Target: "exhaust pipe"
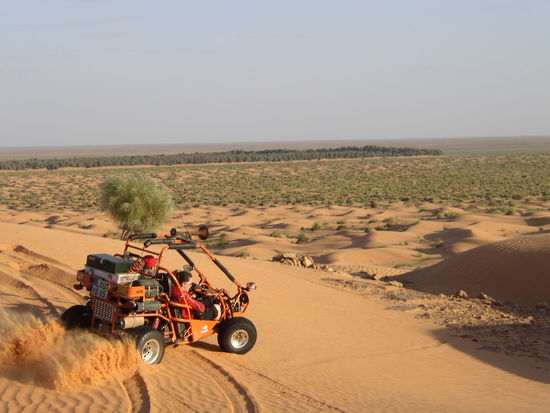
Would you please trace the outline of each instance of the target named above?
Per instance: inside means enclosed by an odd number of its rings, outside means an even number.
[[[142,326],[145,324],[145,317],[124,317],[119,320],[119,324],[120,328],[125,329],[127,329]]]

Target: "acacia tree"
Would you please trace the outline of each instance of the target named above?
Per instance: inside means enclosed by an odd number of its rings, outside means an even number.
[[[166,223],[170,217],[173,209],[173,202],[170,194],[163,185],[149,178],[135,174],[124,179],[119,177],[109,177],[100,185],[101,191],[101,205],[102,209],[109,212],[121,231],[121,239],[125,239],[130,233],[153,232]]]

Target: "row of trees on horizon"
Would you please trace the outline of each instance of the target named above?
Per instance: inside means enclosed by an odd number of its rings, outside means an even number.
[[[345,159],[376,157],[419,156],[439,156],[444,154],[441,150],[433,149],[420,149],[405,147],[387,147],[371,145],[360,147],[348,146],[333,148],[299,150],[283,149],[274,149],[253,151],[235,150],[222,152],[200,153],[157,154],[153,155],[102,156],[86,157],[55,158],[11,160],[0,161],[0,170],[46,169],[51,170],[68,167],[81,167],[88,168],[112,166],[125,166],[148,165],[158,166],[217,163],[263,162],[272,162],[302,160]]]

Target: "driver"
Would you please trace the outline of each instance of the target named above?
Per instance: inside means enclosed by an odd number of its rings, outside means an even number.
[[[181,286],[181,293],[178,288],[174,288],[172,294],[174,299],[181,304],[188,304],[191,308],[191,318],[196,318],[195,313],[199,314],[205,312],[205,305],[201,302],[192,297],[191,293],[189,291],[191,287],[191,274],[187,271],[175,271],[174,274]],[[182,311],[182,318],[187,320],[188,316],[187,311]]]
[[[192,284],[191,282],[192,274],[188,271],[182,270],[180,271],[175,271],[174,274],[181,286],[182,290],[187,302],[193,310],[192,314],[192,318],[198,318],[204,320],[211,320],[217,318],[218,312],[215,304],[213,304],[213,299],[209,297],[194,298],[191,293]],[[180,303],[185,304],[184,300],[178,289],[174,287],[173,292],[173,297]],[[182,318],[187,318],[186,310],[182,312],[186,315]]]

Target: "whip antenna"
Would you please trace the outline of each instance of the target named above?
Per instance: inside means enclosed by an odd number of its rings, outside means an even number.
[[[181,216],[182,223],[185,229],[186,234],[188,238],[191,238],[191,234],[183,218],[183,213],[181,213],[180,218]]]

